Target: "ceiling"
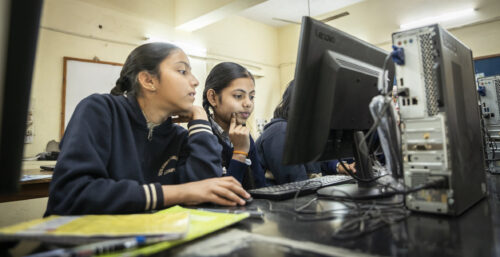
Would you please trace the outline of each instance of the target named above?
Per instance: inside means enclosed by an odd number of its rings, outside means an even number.
[[[500,20],[500,0],[309,0],[309,9],[307,0],[78,0],[125,13],[174,25],[177,28],[189,23],[197,23],[191,31],[200,29],[233,15],[237,15],[278,28],[290,25],[289,23],[273,20],[275,18],[289,20],[297,22],[310,11],[310,16],[321,19],[347,11],[350,15],[328,22],[328,24],[375,44],[385,44],[390,38],[390,34],[400,29],[400,24],[405,23],[432,16],[436,16],[448,12],[457,11],[467,8],[475,8],[475,13],[469,16],[443,23],[441,24],[448,29],[473,24]],[[174,16],[184,15],[187,19],[181,20],[176,17],[172,17],[172,10],[175,10]]]
[[[290,23],[272,19],[275,18],[297,22],[300,22],[302,16],[308,16],[315,17],[334,12],[339,9],[361,2],[366,0],[269,0],[257,5],[256,5],[241,12],[239,15],[260,22],[276,27],[282,27],[280,26],[290,25]]]

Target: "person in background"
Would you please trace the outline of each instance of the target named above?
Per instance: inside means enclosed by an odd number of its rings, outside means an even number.
[[[206,202],[232,206],[245,204],[244,198],[250,197],[237,180],[229,176],[220,178],[222,174],[220,153],[222,149],[212,131],[206,114],[202,107],[194,106],[195,88],[199,83],[191,72],[190,63],[185,53],[178,47],[165,43],[150,43],[138,47],[130,53],[121,71],[120,76],[110,94],[95,94],[85,98],[77,106],[67,127],[61,143],[61,152],[56,165],[50,188],[49,198],[45,215],[115,214],[134,213],[155,210],[176,204],[196,204]],[[173,122],[173,115],[178,115],[178,121],[189,121],[187,130]]]
[[[217,137],[222,149],[221,153],[222,159],[223,172],[225,176],[232,176],[242,183],[245,189],[257,188],[265,185],[265,180],[264,173],[259,163],[254,141],[251,136],[246,123],[254,108],[255,86],[254,78],[250,72],[241,65],[231,62],[224,62],[217,65],[212,69],[207,77],[203,94],[203,106],[209,118],[214,133]]]
[[[273,118],[269,123],[265,125],[262,135],[257,139],[256,144],[257,150],[262,167],[266,170],[266,178],[268,184],[282,184],[297,181],[305,180],[312,177],[321,176],[322,173],[329,174],[348,174],[338,162],[339,161],[319,162],[310,163],[299,165],[282,165],[282,159],[285,142],[287,123],[294,84],[292,80],[283,95],[280,103],[275,109]],[[354,163],[345,163],[346,167],[355,172]]]

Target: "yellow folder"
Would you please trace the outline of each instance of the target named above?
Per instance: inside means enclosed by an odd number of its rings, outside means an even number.
[[[108,215],[58,216],[50,216],[46,218],[29,221],[6,227],[0,229],[0,240],[18,240],[25,239],[49,242],[79,244],[115,238],[138,236],[160,236],[169,240],[140,248],[127,252],[127,256],[148,255],[194,239],[236,223],[248,217],[248,213],[235,214],[204,211],[175,206],[152,214]],[[112,253],[105,256],[120,256],[121,253]]]

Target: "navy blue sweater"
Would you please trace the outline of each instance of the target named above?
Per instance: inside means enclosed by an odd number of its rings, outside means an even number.
[[[234,149],[230,142],[229,138],[227,136],[212,118],[212,129],[215,135],[217,135],[219,142],[222,147],[221,155],[222,157],[222,164],[226,171],[226,176],[232,176],[238,180],[246,189],[251,189],[251,187],[247,187],[244,182],[249,182],[249,184],[253,184],[255,188],[263,187],[266,186],[265,175],[260,163],[253,138],[250,135],[250,147],[247,159],[248,158],[251,162],[251,165],[249,167],[247,164],[234,159],[232,159]],[[246,175],[250,168],[253,177],[253,181],[244,181]]]
[[[135,98],[131,97],[95,94],[86,98],[79,103],[72,116],[60,145],[61,150],[50,186],[49,199],[45,215],[57,214],[62,215],[84,214],[133,213],[163,208],[163,194],[161,184],[176,184],[222,176],[222,170],[220,154],[222,150],[211,130],[209,122],[202,120],[190,121],[188,131],[176,124],[173,124],[170,118],[154,129],[150,138],[147,123]]]
[[[282,159],[286,136],[287,120],[280,118],[275,118],[265,126],[262,135],[257,139],[256,146],[262,166],[273,174],[276,184],[280,184],[297,181],[308,179],[308,174],[313,173],[320,173],[329,171],[330,174],[335,173],[337,161],[334,161],[322,163],[321,162],[309,163],[301,165],[282,165]]]

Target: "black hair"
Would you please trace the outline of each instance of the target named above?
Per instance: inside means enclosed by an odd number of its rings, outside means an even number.
[[[216,94],[220,94],[223,89],[229,86],[232,81],[239,78],[250,78],[255,83],[254,77],[247,69],[240,65],[236,63],[232,62],[223,62],[218,64],[212,69],[207,77],[203,94],[203,107],[209,115],[209,109],[211,106],[207,96],[207,91],[212,88]]]
[[[281,118],[287,120],[288,120],[288,111],[289,113],[291,99],[294,86],[294,81],[292,80],[283,94],[282,99],[278,106],[275,108],[274,113],[274,118]]]
[[[134,49],[129,55],[120,73],[120,76],[116,83],[115,87],[109,92],[114,95],[121,95],[126,93],[127,95],[136,97],[141,94],[141,86],[137,78],[138,73],[142,71],[146,71],[151,74],[159,77],[159,64],[175,50],[181,49],[172,44],[156,42],[157,43],[152,43],[144,44]]]

